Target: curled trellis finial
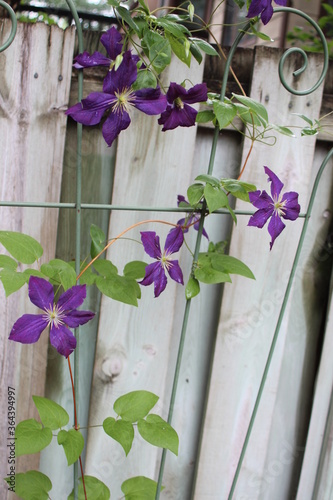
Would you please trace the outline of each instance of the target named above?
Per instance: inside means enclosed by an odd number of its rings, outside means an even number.
[[[308,57],[306,53],[303,49],[295,47],[288,49],[283,55],[279,64],[279,75],[282,85],[291,93],[295,95],[302,96],[307,95],[313,92],[321,85],[325,78],[328,69],[329,59],[329,53],[326,39],[320,27],[313,19],[303,12],[297,9],[286,7],[281,7],[274,9],[274,12],[289,12],[300,16],[307,20],[317,32],[321,40],[324,54],[324,63],[322,72],[318,80],[311,88],[303,90],[296,90],[289,85],[284,78],[283,69],[284,64],[289,55],[295,52],[301,54],[303,61],[303,66],[292,73],[296,77],[306,70],[308,63]]]
[[[11,32],[6,42],[1,46],[0,47],[0,52],[4,51],[5,50],[10,46],[14,39],[16,34],[17,28],[17,21],[15,13],[13,9],[7,3],[2,0],[0,0],[0,6],[4,8],[8,12],[12,23]]]

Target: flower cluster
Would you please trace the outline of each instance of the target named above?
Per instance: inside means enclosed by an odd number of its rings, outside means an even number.
[[[99,124],[103,118],[102,134],[109,147],[122,130],[127,129],[130,124],[130,108],[134,107],[148,115],[161,115],[158,122],[163,125],[163,131],[173,129],[179,126],[188,127],[195,124],[197,112],[190,104],[207,100],[207,84],[199,84],[186,91],[182,85],[172,82],[166,95],[162,94],[159,85],[155,88],[143,88],[136,90],[132,87],[137,80],[138,66],[142,66],[138,56],[132,54],[130,50],[124,51],[120,33],[113,27],[101,36],[101,41],[107,52],[108,56],[104,56],[99,52],[90,55],[86,52],[78,55],[75,59],[74,67],[81,68],[96,66],[107,66],[109,70],[103,82],[103,92],[93,92],[80,102],[68,109],[66,113],[79,123],[90,126]],[[120,62],[119,66],[116,61]]]

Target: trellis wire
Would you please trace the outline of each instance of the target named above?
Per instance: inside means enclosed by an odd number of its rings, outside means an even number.
[[[312,210],[318,186],[323,172],[333,154],[332,147],[322,163],[315,180],[306,213],[299,216],[305,219],[289,278],[270,349],[243,445],[229,494],[228,500],[232,499],[237,483],[265,385],[291,289]],[[102,204],[85,204],[81,203],[82,181],[82,160],[81,152],[82,142],[82,125],[77,123],[76,198],[75,203],[8,202],[0,200],[0,206],[8,206],[32,208],[67,208],[76,210],[75,227],[75,234],[76,250],[75,257],[76,275],[80,272],[81,211],[84,209],[132,211],[183,212],[191,212],[192,209],[168,207],[136,207]],[[302,91],[293,90],[286,82],[283,73],[283,64],[290,53],[297,52],[303,56],[304,65],[293,73],[295,77],[307,68],[307,55],[302,49],[296,48],[289,49],[281,58],[279,66],[279,76],[282,84],[290,92],[296,95],[308,95],[318,88],[325,78],[328,67],[328,49],[326,40],[320,28],[308,15],[294,8],[279,7],[273,10],[277,12],[288,12],[303,16],[317,31],[323,44],[324,56],[324,64],[320,78],[312,88]],[[183,351],[185,343],[186,333],[191,304],[191,298],[186,301],[175,369],[173,383],[169,406],[168,423],[171,424],[173,415]],[[240,41],[251,26],[251,20],[238,34],[228,56],[221,87],[220,100],[224,100],[232,57]],[[0,6],[5,8],[8,12],[12,23],[11,32],[8,39],[0,48],[0,53],[8,48],[13,41],[16,33],[17,25],[16,17],[12,8],[2,0],[0,0]],[[74,19],[77,30],[79,52],[84,52],[82,28],[73,0],[66,0]],[[77,347],[74,352],[74,378],[77,401],[79,401],[79,329],[76,329]],[[199,253],[203,230],[206,207],[204,202],[196,240],[192,266],[196,264]],[[213,171],[218,137],[220,133],[218,125],[216,126],[214,132],[207,174],[211,175]],[[160,497],[167,450],[163,448],[159,472],[156,495],[156,500]],[[74,499],[78,499],[78,464],[77,461],[74,465]],[[78,82],[78,98],[80,102],[83,95],[83,71],[79,69]],[[236,215],[252,215],[254,211],[235,210]],[[230,214],[227,210],[222,209],[215,212],[219,215]]]

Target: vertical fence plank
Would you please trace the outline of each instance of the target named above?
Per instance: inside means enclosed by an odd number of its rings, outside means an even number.
[[[289,225],[269,253],[269,236],[266,229],[246,228],[248,217],[240,218],[232,238],[230,253],[245,262],[255,274],[256,282],[239,277],[233,279],[233,284],[225,286],[212,373],[211,385],[205,421],[195,495],[198,500],[227,498],[260,382],[302,225],[300,220]],[[288,306],[262,402],[244,462],[235,498],[281,499],[290,497],[292,467],[282,466],[277,475],[274,467],[281,454],[290,452],[294,454],[300,438],[295,420],[301,427],[305,421],[299,417],[298,392],[303,381],[302,373],[308,361],[306,343],[313,333],[306,328],[305,317],[308,304],[302,305],[302,280],[298,280],[298,288]],[[256,144],[243,178],[254,182],[259,189],[269,189],[263,168],[266,164],[284,180],[286,190],[297,190],[300,194],[300,205],[305,209],[311,185],[311,174],[315,140],[291,139],[281,136],[271,152],[266,145]],[[278,124],[299,125],[299,119],[290,115],[290,110],[303,113],[306,106],[308,116],[317,118],[319,114],[322,89],[308,97],[294,97],[279,85],[277,74],[279,52],[264,47],[256,51],[253,75],[251,97],[264,103],[268,110],[270,121]],[[320,68],[320,58],[310,58],[308,72],[297,81],[298,88],[309,88]],[[286,65],[286,74],[290,75],[297,61],[290,59]],[[244,142],[244,159],[249,149],[249,141]],[[313,371],[314,359],[312,355],[309,371]],[[300,336],[293,342],[294,331]]]
[[[66,118],[63,113],[64,107],[68,101],[74,40],[74,32],[71,28],[65,31],[38,23],[37,25],[19,24],[16,38],[10,47],[0,55],[0,143],[1,159],[0,180],[2,201],[20,201],[59,202],[66,126]],[[26,297],[27,291],[26,286],[22,292],[6,300],[1,289],[1,369],[1,434],[4,438],[1,442],[1,478],[6,476],[8,467],[6,446],[7,424],[6,408],[7,386],[16,388],[16,421],[37,416],[31,398],[32,394],[44,394],[46,359],[48,341],[46,335],[35,345],[22,345],[7,341],[13,322],[24,312],[36,312]],[[25,232],[40,241],[44,248],[43,261],[54,257],[55,251],[58,211],[49,209],[28,209],[1,207],[1,229]],[[34,455],[17,460],[17,472],[38,467],[39,455]],[[0,22],[0,44],[7,39],[10,28],[10,21]],[[7,499],[7,489],[3,480],[0,484],[0,498]]]
[[[151,391],[160,396],[157,411],[166,417],[170,388],[165,386],[165,378],[169,363],[174,366],[174,346],[177,342],[178,332],[174,330],[174,313],[176,294],[176,284],[170,280],[164,294],[151,306],[153,291],[151,287],[141,291],[143,296],[138,309],[103,297],[102,299],[90,413],[90,425],[101,424],[106,416],[115,416],[112,408],[115,398],[133,390],[142,389]],[[113,203],[125,205],[176,206],[178,193],[184,193],[190,181],[196,131],[196,127],[161,133],[157,121],[138,113],[133,113],[130,128],[119,136],[113,196]],[[110,486],[112,495],[119,496],[121,482],[134,475],[144,475],[154,478],[159,450],[146,443],[137,435],[130,453],[127,458],[119,444],[106,437],[101,429],[91,428],[88,435],[87,473],[98,476]],[[121,272],[125,263],[131,260],[150,260],[144,253],[141,245],[124,239],[111,248],[108,256]],[[177,215],[146,214],[129,212],[112,212],[108,238],[114,237],[131,224],[149,217],[177,221]],[[168,75],[170,81],[180,82],[190,76],[193,85],[202,81],[202,67],[193,64],[190,73],[175,59]],[[143,226],[125,236],[140,241],[140,230],[154,229],[161,236],[161,244],[164,245],[165,237],[170,228],[155,224]]]

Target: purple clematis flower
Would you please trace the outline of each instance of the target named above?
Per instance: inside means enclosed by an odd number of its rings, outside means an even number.
[[[192,104],[207,101],[207,86],[205,83],[196,85],[187,91],[183,86],[171,81],[168,91],[166,95],[168,104],[165,111],[161,115],[158,121],[159,125],[163,125],[162,131],[171,130],[179,126],[184,127],[189,127],[194,125],[198,111],[188,104]]]
[[[74,58],[74,67],[78,69],[89,67],[98,66],[105,66],[111,68],[114,62],[117,57],[122,51],[123,44],[122,41],[122,36],[115,27],[111,27],[109,30],[102,35],[100,40],[103,45],[104,46],[109,57],[106,56],[97,51],[91,55],[86,51],[79,55]]]
[[[144,279],[139,283],[145,286],[151,285],[154,282],[154,296],[157,297],[163,292],[167,284],[167,279],[165,271],[168,271],[169,276],[178,283],[184,284],[182,272],[177,260],[171,260],[171,255],[179,250],[183,243],[183,232],[181,227],[177,226],[176,230],[171,230],[166,239],[165,247],[163,253],[161,251],[159,236],[157,236],[155,232],[151,231],[141,232],[141,239],[146,253],[151,257],[157,260],[157,262],[151,263],[146,267]]]
[[[261,15],[261,19],[265,25],[269,22],[273,14],[272,0],[252,0],[246,17],[251,18]],[[286,6],[288,0],[275,0],[275,3],[282,6]]]
[[[74,286],[63,293],[56,304],[54,301],[54,295],[53,286],[46,280],[42,278],[31,276],[29,280],[29,297],[31,302],[38,307],[43,310],[43,314],[25,314],[15,322],[8,339],[25,344],[35,343],[39,340],[40,336],[44,329],[50,326],[50,342],[56,348],[59,353],[67,358],[73,351],[76,346],[76,338],[68,327],[75,328],[86,323],[93,318],[95,314],[89,311],[76,310],[83,302],[86,296],[86,285],[80,285]]]
[[[125,130],[131,122],[129,114],[130,107],[132,106],[149,115],[156,115],[161,113],[166,107],[166,99],[165,95],[161,94],[159,87],[155,89],[151,88],[146,88],[138,90],[133,90],[131,86],[135,81],[137,77],[137,68],[136,63],[129,50],[124,53],[122,62],[117,70],[112,69],[104,80],[103,87],[103,92],[94,92],[77,104],[67,110],[66,114],[70,116],[76,121],[85,125],[96,125],[101,121],[105,112],[109,112],[103,124],[102,131],[106,143],[110,146],[122,130]]]
[[[279,179],[268,167],[264,167],[265,172],[268,176],[268,181],[271,182],[271,195],[270,197],[264,189],[261,193],[260,191],[249,192],[250,202],[259,210],[252,215],[248,223],[249,226],[255,226],[261,229],[270,217],[271,219],[268,225],[268,231],[271,237],[270,248],[271,250],[275,240],[280,234],[285,227],[285,225],[281,219],[295,220],[298,218],[300,211],[300,206],[298,203],[298,193],[294,192],[288,192],[281,195],[281,191],[283,187],[283,183]]]
[[[189,225],[190,227],[193,223],[194,230],[199,230],[200,214],[192,213],[185,218],[178,220],[177,225],[181,226],[183,233],[187,233],[189,229]],[[190,205],[188,201],[186,200],[184,196],[180,195],[178,195],[177,199],[177,203],[178,207],[181,203],[188,205]],[[203,227],[203,231],[202,234],[209,240],[208,234],[207,233]],[[171,230],[172,231],[175,229]]]

